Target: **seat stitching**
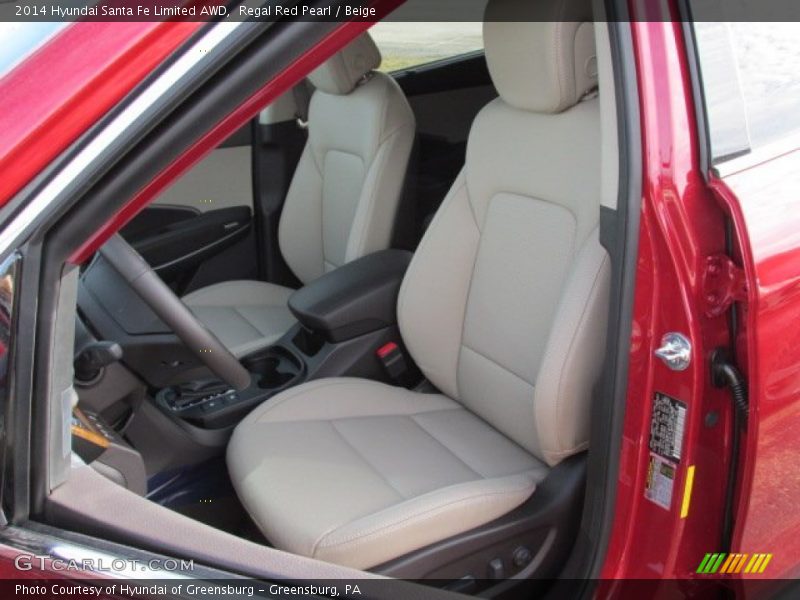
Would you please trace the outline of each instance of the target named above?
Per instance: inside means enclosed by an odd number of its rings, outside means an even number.
[[[402,331],[403,327],[400,323],[404,318],[407,296],[408,281],[411,281],[415,272],[419,269],[416,257],[426,250],[430,243],[431,236],[425,235],[420,242],[403,280],[398,298],[398,324]],[[457,195],[462,189],[466,189],[466,181],[464,169],[462,168],[443,202],[441,207],[436,211],[427,231],[432,231],[439,223],[440,215],[454,203]],[[456,379],[456,397],[458,397],[457,378]],[[461,184],[455,187],[459,179],[462,179]],[[467,192],[467,201],[469,204],[468,190]]]
[[[262,412],[257,414],[256,421],[259,421],[262,417],[287,401],[309,392],[324,387],[340,386],[349,385],[357,387],[366,387],[358,383],[362,380],[354,378],[343,381],[339,381],[319,380],[312,382],[317,385],[297,386],[299,387],[285,391],[286,397],[279,399],[277,396],[268,402],[262,403],[261,407],[266,409]],[[433,409],[431,410],[421,410],[416,413],[408,413],[411,414],[425,414],[433,412],[438,412],[453,409]],[[387,415],[363,415],[363,417],[383,416]],[[288,422],[304,422],[296,419]],[[345,418],[358,418],[356,417],[342,417]],[[260,410],[259,406],[256,411]],[[251,415],[256,414],[254,411]]]
[[[363,533],[351,536],[343,540],[332,543],[324,543],[322,538],[315,544],[314,551],[315,555],[318,548],[332,548],[346,544],[390,530],[402,526],[412,520],[438,513],[453,506],[480,501],[487,500],[493,497],[512,495],[523,491],[531,487],[535,490],[535,484],[506,490],[502,492],[488,492],[449,502],[442,505],[418,512],[411,515],[396,522],[371,529]],[[337,527],[323,535],[323,538],[329,536],[336,531]],[[372,516],[378,513],[373,513],[367,516]]]
[[[362,461],[366,465],[395,492],[398,496],[404,500],[409,499],[403,494],[362,454],[360,450],[353,445],[341,432],[336,426],[335,421],[328,421],[329,425],[346,446],[350,447]],[[326,530],[312,543],[311,556],[315,555],[322,540],[333,532],[343,526],[339,523]]]
[[[461,359],[466,329],[466,325],[470,300],[475,282],[475,276],[483,239],[483,233],[477,218],[468,186],[465,173],[464,186],[466,193],[468,207],[478,232],[478,239],[470,272],[470,277],[466,295],[464,299],[464,305],[459,343],[460,347],[456,359],[455,381],[458,397],[460,397],[460,383],[459,379]]]
[[[405,499],[409,498],[395,487],[389,479],[383,475],[380,471],[366,456],[366,455],[347,438],[343,434],[336,425],[336,421],[328,421],[334,431],[344,443],[354,451],[362,460],[366,464],[400,496]]]
[[[450,453],[453,457],[463,464],[468,469],[477,476],[486,480],[487,477],[473,468],[463,459],[437,438],[424,426],[416,419],[416,414],[409,415],[409,417],[425,434],[433,440],[446,451]],[[463,410],[461,409],[449,409],[452,410]]]
[[[579,318],[577,327],[573,330],[569,346],[566,354],[567,358],[571,355],[579,332],[585,321],[591,302],[591,298],[595,295],[601,275],[607,261],[607,256],[604,256],[595,275],[587,300],[584,304],[580,318]],[[559,434],[560,429],[559,425],[561,420],[561,399],[562,395],[561,391],[566,370],[565,367],[566,361],[562,361],[555,400],[556,404],[556,425],[555,429],[557,442],[559,447],[561,446],[561,440]]]
[[[482,473],[474,467],[470,466],[466,460],[460,456],[452,449],[446,445],[427,430],[423,424],[416,420],[417,414],[411,416],[411,418],[432,437],[443,446],[457,458],[466,465],[473,471],[485,479],[492,479],[500,477],[509,477],[534,472],[536,469],[532,467],[525,468],[521,470],[510,473],[505,473],[501,475],[490,475]],[[434,412],[446,412],[454,410],[466,410],[464,409],[447,409],[449,410],[437,411]],[[495,429],[487,423],[486,423],[487,428]],[[510,443],[517,445],[514,441],[509,440]],[[420,413],[423,414],[434,414],[432,413]],[[482,422],[486,422],[481,419]]]
[[[359,232],[356,232],[356,240],[352,242],[356,249],[356,258],[361,256],[366,245],[368,234],[372,224],[376,210],[377,200],[376,194],[379,186],[372,187],[366,202],[364,221],[365,225]],[[384,140],[380,141],[378,148],[374,156],[367,169],[364,181],[366,182],[373,168],[384,170],[390,164],[388,150],[382,159],[380,164],[376,164],[376,160],[381,153],[396,134],[393,133]],[[355,217],[351,226],[351,236],[353,236],[352,228],[356,221]],[[403,127],[397,129],[398,136]],[[358,207],[361,208],[361,202]]]
[[[410,416],[411,420],[432,439],[476,475],[486,480],[488,477],[471,466],[460,456],[432,434],[430,430],[417,420],[417,415],[415,414]],[[464,410],[462,409],[450,409],[453,410]]]
[[[265,336],[268,332],[262,330],[241,311],[239,307],[235,306],[230,308],[246,323],[253,329],[261,336]]]
[[[261,420],[266,415],[273,411],[277,407],[282,405],[288,401],[299,396],[308,391],[317,389],[324,386],[331,386],[352,385],[352,382],[326,382],[322,380],[317,382],[318,385],[311,387],[312,388],[307,387],[304,389],[295,389],[293,393],[289,393],[283,398],[279,399],[275,398],[268,403],[266,402],[261,405],[266,408],[255,417],[257,422]]]
[[[325,188],[325,178],[324,173],[321,173],[322,189],[320,209],[321,211],[321,225],[322,255],[322,272],[326,272],[325,262],[335,267],[337,266],[330,260],[326,253],[326,240],[324,224],[325,224],[325,207],[326,205],[324,192]],[[361,191],[363,194],[363,188],[368,170],[363,156],[355,152],[338,148],[339,147],[330,146],[324,150],[323,163],[327,164],[329,155],[333,152],[347,155],[358,159],[364,169],[365,176],[361,183]],[[346,261],[347,244],[345,247],[345,255],[344,260]],[[355,211],[358,212],[358,204]],[[347,232],[349,237],[351,232]]]
[[[471,351],[486,360],[497,366],[508,373],[517,378],[530,387],[535,387],[535,384],[529,381],[512,370],[506,367],[500,363],[465,343],[462,341],[461,346]]]

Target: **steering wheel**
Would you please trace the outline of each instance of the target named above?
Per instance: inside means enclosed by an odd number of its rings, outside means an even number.
[[[153,270],[149,265],[118,233],[113,237],[98,251],[144,300],[158,317],[168,325],[191,352],[217,376],[239,391],[246,389],[251,384],[251,376],[238,360],[220,341],[214,334],[205,327]]]

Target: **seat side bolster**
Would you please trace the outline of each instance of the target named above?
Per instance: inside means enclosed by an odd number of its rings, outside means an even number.
[[[323,228],[322,193],[323,181],[321,171],[310,138],[305,146],[291,182],[280,217],[278,233],[278,240],[281,253],[291,270],[303,283],[307,283],[324,274],[324,259],[323,242],[321,233]]]
[[[534,405],[537,433],[543,457],[546,463],[551,466],[587,447],[593,387],[599,378],[603,364],[601,358],[605,349],[610,280],[610,260],[606,251],[599,243],[598,230],[594,230],[580,251],[564,291],[547,345],[536,387]]]
[[[350,232],[345,258],[348,262],[389,247],[396,215],[402,192],[415,132],[413,121],[409,124],[397,129],[383,140],[368,170],[362,193]]]
[[[532,495],[536,487],[534,475],[528,473],[499,478],[473,481],[430,492],[342,526],[335,527],[321,535],[308,555],[319,559],[357,568],[365,569],[403,555],[459,533],[478,527],[504,515],[520,505]]]
[[[459,398],[457,373],[468,295],[480,240],[480,233],[470,202],[463,169],[454,182],[416,251],[402,284],[398,300],[398,321],[400,330],[409,352],[426,377],[446,395],[455,399]]]

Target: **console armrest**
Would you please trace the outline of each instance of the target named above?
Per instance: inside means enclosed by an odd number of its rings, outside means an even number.
[[[397,321],[396,312],[397,298],[402,280],[413,255],[405,250],[384,250],[356,260],[328,273],[292,294],[288,303],[291,311],[301,324],[310,329],[321,333],[331,342],[336,343],[394,325]]]

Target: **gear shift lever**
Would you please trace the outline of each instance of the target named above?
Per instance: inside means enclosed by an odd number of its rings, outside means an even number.
[[[165,398],[171,406],[173,410],[179,411],[194,405],[199,404],[234,393],[233,388],[228,384],[219,380],[205,380],[187,383],[171,388]]]

